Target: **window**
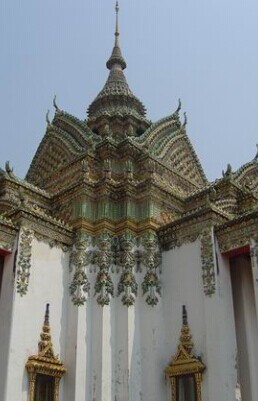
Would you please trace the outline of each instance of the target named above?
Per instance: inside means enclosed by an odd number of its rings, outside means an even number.
[[[55,379],[53,376],[50,376],[41,374],[37,374],[36,378],[35,393],[35,401],[54,401],[54,397]]]
[[[184,376],[179,376],[177,379],[177,401],[196,401],[196,384],[194,375],[186,375]]]

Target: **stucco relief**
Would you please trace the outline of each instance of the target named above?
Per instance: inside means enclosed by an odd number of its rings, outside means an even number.
[[[159,278],[157,273],[157,269],[161,262],[161,253],[159,248],[158,243],[157,235],[153,232],[149,232],[142,237],[142,244],[144,248],[141,259],[143,264],[146,266],[147,271],[145,275],[144,280],[142,284],[143,295],[147,294],[146,301],[147,304],[152,306],[157,305],[159,299],[158,295],[161,296],[161,287]]]
[[[98,304],[102,306],[110,304],[110,298],[114,296],[114,285],[110,273],[110,269],[113,263],[114,259],[113,253],[111,248],[112,246],[112,236],[109,232],[104,232],[97,237],[96,241],[98,249],[95,253],[94,258],[94,262],[99,268],[94,288],[95,290],[95,295],[98,295],[97,300]]]
[[[215,267],[216,269],[215,260],[214,248],[213,233],[213,227],[208,227],[202,231],[201,240],[201,252],[202,270],[203,288],[206,295],[211,297],[216,291],[216,280]]]
[[[70,270],[72,271],[74,266],[75,269],[73,277],[72,282],[69,288],[73,303],[78,306],[85,304],[88,295],[90,290],[90,284],[86,272],[86,266],[90,264],[92,260],[92,252],[87,250],[91,242],[91,237],[85,233],[79,232],[76,237],[74,248],[71,254],[70,263]]]
[[[26,228],[21,229],[19,249],[17,264],[18,266],[16,284],[17,292],[22,296],[26,294],[28,290],[29,281],[31,264],[31,255],[32,241],[35,233],[31,230]]]
[[[129,306],[133,305],[135,301],[135,297],[137,296],[138,285],[135,278],[133,270],[135,266],[136,262],[136,257],[134,249],[133,249],[136,243],[136,237],[129,232],[125,232],[120,238],[120,244],[121,250],[118,255],[118,264],[122,267],[122,271],[119,282],[118,287],[118,296],[123,293],[121,300],[124,305]]]

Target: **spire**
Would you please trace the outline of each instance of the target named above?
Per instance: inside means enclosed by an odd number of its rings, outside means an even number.
[[[106,64],[107,68],[112,71],[112,67],[117,66],[115,67],[120,67],[123,71],[126,67],[126,63],[122,55],[121,50],[119,44],[119,9],[118,2],[117,0],[115,9],[116,13],[116,17],[115,34],[115,41],[112,53],[109,59]]]
[[[54,391],[57,395],[58,389],[59,381],[66,371],[66,369],[63,364],[60,360],[58,356],[54,352],[51,337],[49,318],[49,304],[47,304],[46,307],[43,326],[40,336],[40,340],[38,344],[38,354],[29,356],[27,361],[26,366],[29,376],[29,382],[33,384],[33,379],[35,382],[35,375],[44,373],[46,375],[51,376],[55,378],[55,387]],[[30,388],[29,394],[34,394],[34,389]]]
[[[116,22],[115,37],[115,45],[118,46],[119,29],[119,7],[118,2],[117,0],[115,9],[116,13]]]
[[[182,307],[182,326],[181,330],[180,343],[186,350],[189,354],[191,353],[193,346],[192,337],[190,331],[190,329],[188,323],[188,319],[186,307],[184,304]]]
[[[39,353],[46,355],[50,357],[54,357],[54,355],[52,347],[51,336],[50,332],[49,315],[49,304],[46,304],[46,308],[45,312],[44,321],[42,328],[42,331],[40,335],[41,340],[39,341],[38,345],[38,349]]]
[[[94,100],[89,106],[87,111],[88,115],[88,126],[98,132],[103,132],[108,117],[109,121],[109,125],[112,131],[113,118],[125,119],[120,125],[123,131],[129,130],[129,126],[133,125],[135,135],[137,130],[142,132],[151,125],[145,118],[146,112],[145,108],[141,101],[135,96],[130,89],[123,71],[126,67],[126,63],[122,55],[119,42],[119,9],[118,2],[116,2],[115,13],[116,11],[115,32],[115,37],[114,46],[111,55],[106,64],[107,67],[110,71],[106,82],[103,88]],[[117,124],[115,122],[115,128],[118,132]]]
[[[44,326],[49,326],[49,304],[46,304],[45,316],[44,321]]]

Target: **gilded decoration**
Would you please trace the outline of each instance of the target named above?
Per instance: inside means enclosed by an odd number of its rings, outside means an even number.
[[[26,294],[28,290],[29,281],[31,264],[31,257],[32,241],[35,233],[31,230],[26,228],[23,228],[20,233],[20,240],[18,258],[17,262],[18,268],[17,273],[16,284],[17,292],[22,296]]]
[[[143,295],[147,294],[146,301],[147,304],[152,306],[157,305],[159,300],[158,295],[161,296],[161,286],[159,278],[157,273],[157,269],[161,264],[161,252],[159,248],[158,241],[156,233],[149,231],[142,238],[142,245],[144,249],[142,255],[141,260],[147,271],[141,286],[143,291]]]
[[[69,288],[73,303],[78,306],[85,304],[88,295],[90,290],[90,284],[86,272],[86,268],[92,261],[92,251],[88,249],[91,244],[91,237],[83,232],[77,232],[73,251],[72,251],[70,259],[70,271],[74,271],[72,282]]]
[[[215,270],[216,268],[214,244],[214,240],[213,227],[209,227],[204,229],[201,236],[201,254],[202,270],[202,274],[204,293],[208,296],[212,296],[216,291],[216,274]]]
[[[105,231],[97,237],[96,241],[97,249],[94,255],[94,262],[99,268],[94,288],[95,290],[95,295],[97,295],[97,300],[98,304],[102,306],[110,304],[110,298],[114,296],[114,285],[110,273],[110,269],[114,261],[114,256],[111,248],[112,246],[112,236],[109,232]]]
[[[38,354],[29,357],[26,364],[26,368],[28,373],[29,389],[29,401],[35,401],[35,395],[37,379],[37,375],[43,375],[54,378],[54,401],[59,401],[59,384],[60,380],[65,373],[66,369],[63,364],[58,357],[54,352],[51,337],[49,319],[49,304],[47,304],[46,309],[44,322],[40,336],[40,340],[38,344]]]
[[[192,337],[188,323],[187,312],[185,306],[183,306],[183,319],[180,339],[177,352],[172,358],[171,361],[164,371],[169,380],[171,389],[171,401],[177,401],[180,394],[176,394],[181,390],[177,384],[181,378],[188,377],[192,377],[194,384],[192,391],[194,391],[196,401],[202,401],[201,385],[202,377],[203,372],[206,368],[202,361],[200,357],[196,357],[193,353],[193,345]]]
[[[119,239],[121,249],[118,255],[117,262],[122,267],[122,271],[119,282],[118,287],[118,295],[123,294],[121,299],[123,304],[128,307],[134,304],[137,294],[138,286],[135,278],[133,269],[134,269],[136,262],[136,257],[135,253],[134,248],[136,244],[136,236],[129,232],[125,232]]]

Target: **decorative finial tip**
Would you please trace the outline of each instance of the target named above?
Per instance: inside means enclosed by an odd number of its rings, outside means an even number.
[[[256,144],[256,148],[257,148],[256,154],[254,158],[255,161],[258,161],[258,144]]]
[[[118,24],[119,25],[118,21],[118,17],[119,9],[118,1],[117,0],[115,9],[116,13],[116,26],[115,33],[116,39],[119,35],[119,28]]]
[[[186,307],[184,304],[182,307],[182,317],[183,325],[188,325],[188,320]]]
[[[48,110],[46,114],[46,121],[49,126],[50,124],[50,117],[49,119],[50,110]]]
[[[56,111],[59,111],[59,107],[57,106],[56,99],[56,95],[54,95],[53,101],[53,105]]]
[[[47,326],[49,325],[49,303],[47,303],[46,306],[45,317],[44,321],[44,325]]]
[[[175,113],[178,114],[180,112],[182,105],[181,99],[179,97],[178,102],[178,106]]]

